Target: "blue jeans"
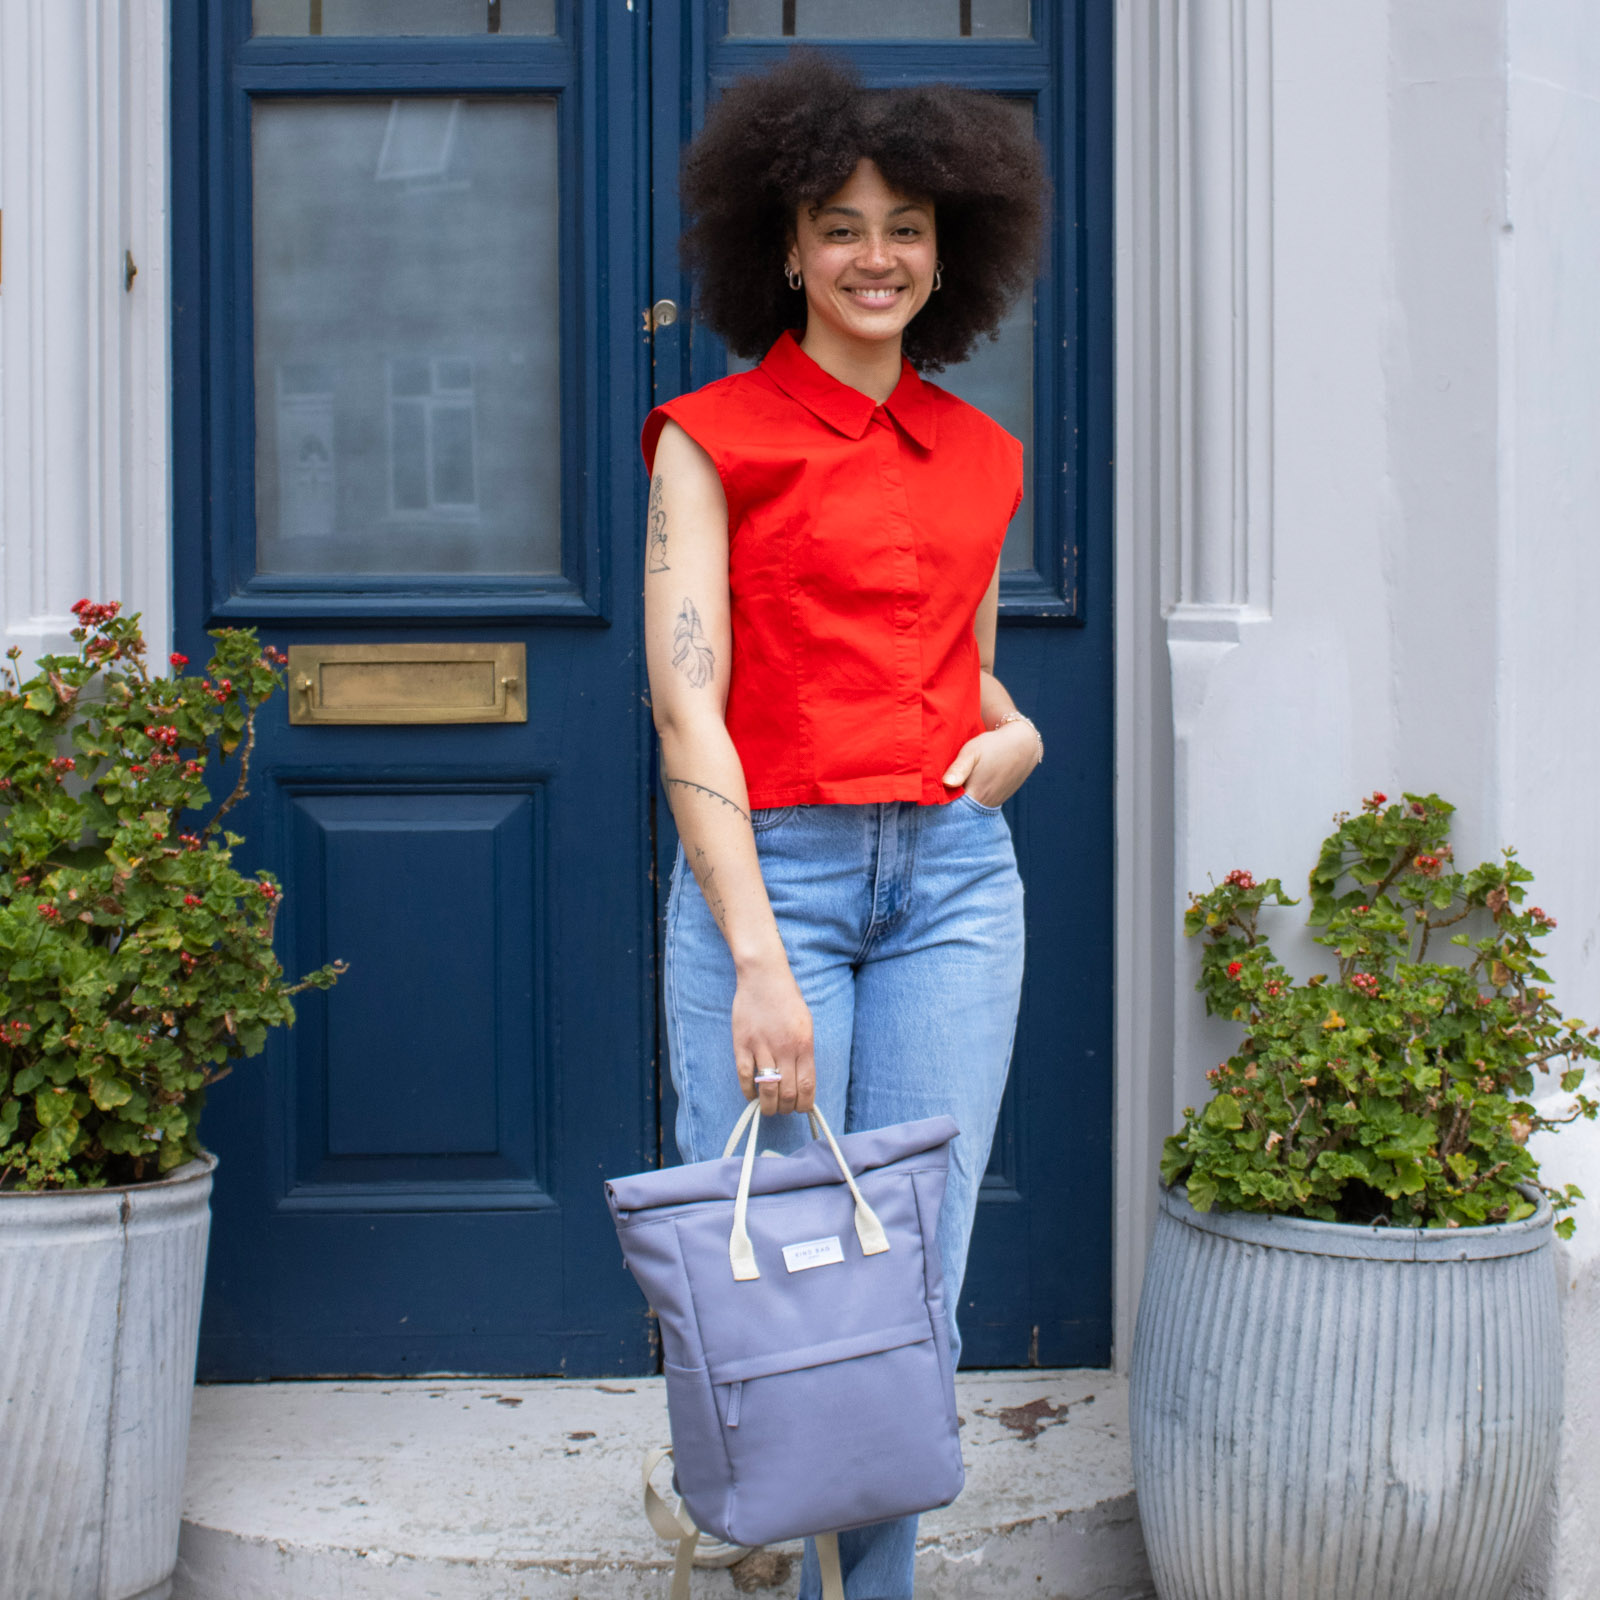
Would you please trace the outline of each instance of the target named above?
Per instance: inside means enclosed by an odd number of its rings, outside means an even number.
[[[1001,812],[963,796],[941,807],[906,802],[782,807],[752,813],[762,872],[790,965],[813,1019],[818,1105],[837,1132],[949,1114],[959,1125],[938,1231],[954,1358],[960,1354],[955,1318],[975,1209],[1010,1062],[1023,969],[1023,896],[1009,829]],[[686,1162],[716,1158],[744,1104],[731,1044],[734,963],[679,848],[669,895],[664,973],[670,1066],[679,1101],[675,1134]],[[910,1600],[917,1518],[912,1516],[844,1533],[839,1542],[847,1600]],[[804,1116],[770,1118],[762,1134],[763,1147],[788,1151],[811,1137]],[[821,1587],[814,1548],[808,1540],[800,1600],[817,1600]]]

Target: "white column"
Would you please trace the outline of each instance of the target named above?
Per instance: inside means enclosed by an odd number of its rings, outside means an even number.
[[[8,0],[0,9],[0,209],[3,213],[3,256],[0,260],[0,628],[29,662],[42,651],[66,648],[73,600],[117,598],[145,614],[153,650],[165,651],[168,631],[167,93],[166,9],[163,0]]]
[[[1204,1029],[1188,963],[1176,945],[1184,893],[1212,869],[1206,815],[1211,721],[1210,695],[1217,667],[1270,612],[1272,577],[1272,87],[1271,0],[1123,0],[1118,9],[1117,300],[1118,304],[1119,1022],[1116,1338],[1119,1365],[1126,1362],[1153,1208],[1161,1139],[1174,1128]]]

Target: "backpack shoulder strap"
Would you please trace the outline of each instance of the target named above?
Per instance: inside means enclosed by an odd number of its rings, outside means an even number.
[[[677,1545],[670,1600],[690,1600],[690,1580],[695,1552],[701,1533],[676,1494],[671,1503],[656,1490],[651,1480],[656,1467],[673,1455],[670,1448],[663,1447],[647,1452],[643,1464],[643,1489],[645,1513],[658,1536]],[[815,1537],[821,1571],[824,1600],[844,1600],[837,1534],[827,1533]]]

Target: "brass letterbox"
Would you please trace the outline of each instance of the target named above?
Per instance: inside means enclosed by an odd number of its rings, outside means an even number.
[[[527,720],[524,644],[519,643],[290,645],[288,672],[291,724],[386,724],[523,723]]]

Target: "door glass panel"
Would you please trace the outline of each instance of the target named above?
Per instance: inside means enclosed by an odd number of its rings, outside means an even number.
[[[254,105],[253,166],[257,571],[277,575],[535,575],[561,570],[557,135],[555,101],[551,98],[410,98],[260,99]]]
[[[1033,333],[1033,307],[1031,294],[1014,306],[999,328],[996,342],[981,337],[968,360],[932,376],[935,381],[982,411],[1023,442],[1024,497],[1010,525],[1001,557],[1002,570],[1030,569],[1034,563],[1032,473],[1034,454]]]
[[[873,0],[870,5],[858,0],[728,0],[728,33],[734,37],[870,39],[919,38],[1026,38],[1030,36],[1030,0]]]
[[[258,35],[287,36],[325,36],[550,35],[555,33],[555,0],[252,0],[253,32]]]

